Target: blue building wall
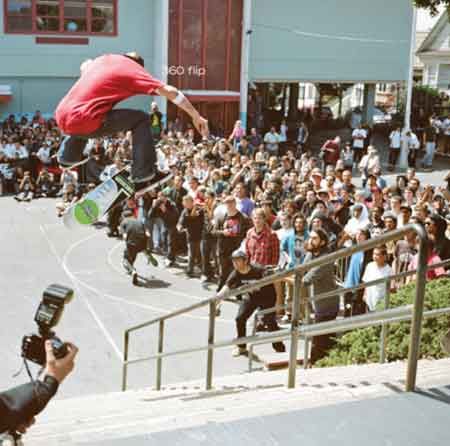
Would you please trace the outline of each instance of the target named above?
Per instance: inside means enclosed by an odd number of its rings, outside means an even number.
[[[412,18],[412,0],[285,0],[281,1],[265,0],[253,0],[250,45],[250,79],[256,81],[357,81],[398,81],[407,79]]]
[[[163,0],[118,0],[118,37],[97,37],[89,36],[89,45],[35,44],[36,35],[4,34],[3,7],[0,13],[0,84],[11,85],[13,90],[13,100],[5,106],[0,104],[0,117],[8,113],[32,112],[37,109],[45,113],[52,113],[59,100],[68,90],[78,77],[80,63],[87,58],[92,58],[105,53],[122,53],[135,50],[143,56],[150,71],[160,72],[161,69],[156,70],[154,37],[161,34],[161,22],[155,12],[155,3]],[[143,96],[126,101],[126,106],[148,109],[150,100]]]

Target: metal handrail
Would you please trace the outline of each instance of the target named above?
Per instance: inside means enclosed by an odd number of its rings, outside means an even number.
[[[122,389],[126,390],[127,380],[127,369],[129,364],[157,358],[157,368],[156,387],[158,391],[161,387],[162,359],[170,353],[163,353],[164,321],[209,305],[208,355],[207,362],[206,390],[212,389],[213,355],[214,349],[225,345],[214,342],[216,306],[219,301],[226,300],[232,297],[251,292],[295,274],[294,296],[293,303],[293,315],[290,329],[286,336],[291,338],[291,344],[289,358],[288,387],[292,389],[295,385],[296,367],[298,344],[300,333],[298,325],[299,319],[299,307],[302,285],[302,278],[305,273],[312,268],[331,263],[341,258],[349,256],[357,252],[367,250],[402,237],[411,230],[417,233],[420,241],[416,288],[416,294],[414,305],[406,382],[406,390],[410,391],[415,388],[422,316],[424,300],[426,265],[426,255],[425,242],[427,238],[426,232],[422,226],[415,224],[400,228],[359,244],[325,255],[294,268],[265,277],[253,284],[249,284],[226,292],[221,297],[215,296],[192,305],[152,320],[127,329],[124,334],[124,346],[122,384]],[[158,354],[150,357],[137,359],[129,361],[128,357],[129,347],[129,336],[131,332],[156,324],[159,323]],[[280,337],[272,334],[264,337],[259,336],[261,343],[271,342]],[[206,348],[185,349],[179,352],[172,352],[172,356],[189,352],[202,351]],[[232,345],[245,342],[234,339]],[[253,337],[245,338],[250,343],[254,341]]]

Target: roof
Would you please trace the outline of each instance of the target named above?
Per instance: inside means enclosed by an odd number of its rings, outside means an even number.
[[[426,49],[433,43],[436,38],[445,27],[449,21],[449,16],[446,10],[441,15],[439,19],[432,28],[417,50],[415,54],[426,52]]]

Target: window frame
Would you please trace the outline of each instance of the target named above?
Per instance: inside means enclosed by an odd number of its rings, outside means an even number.
[[[118,37],[118,0],[113,0],[112,4],[113,8],[113,32],[92,32],[92,24],[94,20],[100,20],[93,17],[92,10],[93,5],[91,0],[86,0],[87,11],[86,20],[86,25],[89,31],[80,31],[74,32],[64,29],[65,18],[64,14],[65,0],[59,0],[59,31],[49,31],[37,29],[37,24],[36,20],[38,16],[37,11],[37,5],[36,0],[31,0],[31,17],[32,29],[29,31],[20,30],[18,31],[8,30],[8,2],[11,0],[3,0],[4,33],[4,34],[21,35],[35,35],[86,36],[94,37],[98,36],[107,37]]]

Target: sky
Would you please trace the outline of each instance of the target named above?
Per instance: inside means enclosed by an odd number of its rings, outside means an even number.
[[[438,19],[440,15],[439,13],[436,17],[431,17],[428,11],[422,9],[418,9],[417,22],[417,31],[429,31]],[[441,10],[442,12],[442,7]]]

